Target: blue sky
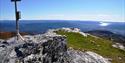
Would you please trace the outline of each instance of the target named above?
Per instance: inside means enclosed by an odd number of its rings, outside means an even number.
[[[120,21],[124,22],[125,20],[125,0],[23,0],[20,2],[18,2],[18,10],[21,11],[21,19],[24,20],[83,20],[100,21]],[[0,0],[0,20],[13,20],[15,19],[14,8],[14,3],[13,3],[9,0]]]

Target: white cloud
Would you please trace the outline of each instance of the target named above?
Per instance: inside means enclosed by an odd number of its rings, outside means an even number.
[[[46,15],[41,17],[41,16],[36,19],[40,19],[51,20],[85,20],[98,21],[112,22],[116,21],[117,23],[118,21],[120,22],[122,22],[120,21],[125,22],[125,20],[124,16],[115,15],[103,14],[90,14],[92,15],[86,14],[88,15],[82,14],[78,15],[77,13],[77,15],[73,14],[75,15],[61,14],[53,14],[49,15]]]

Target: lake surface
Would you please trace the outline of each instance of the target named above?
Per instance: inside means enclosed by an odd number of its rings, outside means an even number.
[[[43,33],[47,31],[49,29],[53,29],[65,27],[72,28],[80,28],[83,32],[93,30],[108,30],[113,32],[116,33],[120,34],[125,35],[125,22],[105,22],[89,21],[80,21],[64,20],[23,20],[19,21],[20,28],[20,32],[36,33]],[[14,32],[15,30],[15,21],[9,20],[1,20],[0,23],[0,32]]]

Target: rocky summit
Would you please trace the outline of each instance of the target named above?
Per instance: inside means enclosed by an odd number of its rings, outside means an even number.
[[[67,46],[67,43],[66,36],[57,35],[57,34],[51,31],[50,33],[50,31],[44,34],[42,34],[30,36],[28,35],[22,37],[24,37],[26,41],[25,42],[21,40],[16,41],[15,38],[15,37],[9,39],[5,41],[6,40],[0,40],[0,63],[111,63],[105,58],[104,58],[101,56],[93,52],[89,51],[84,51],[76,50],[72,48]]]

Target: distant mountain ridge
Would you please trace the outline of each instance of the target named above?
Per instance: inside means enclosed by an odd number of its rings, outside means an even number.
[[[91,31],[85,32],[91,34],[98,37],[105,38],[109,40],[112,40],[113,42],[122,43],[125,47],[125,36],[111,32],[112,31],[100,30],[95,30]]]

